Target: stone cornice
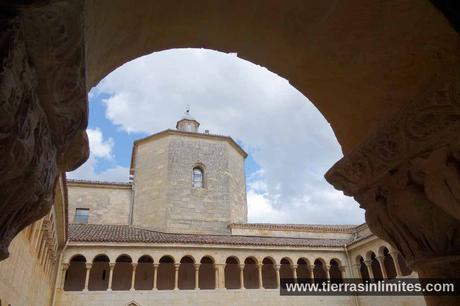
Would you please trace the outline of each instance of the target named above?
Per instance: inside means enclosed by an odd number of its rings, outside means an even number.
[[[106,188],[115,188],[132,189],[132,184],[128,182],[117,182],[101,181],[89,180],[85,180],[67,179],[67,186],[72,187],[85,187]]]
[[[422,93],[419,98],[410,103],[395,117],[382,126],[356,150],[344,157],[333,166],[325,175],[326,180],[336,188],[343,191],[347,195],[354,195],[359,191],[376,182],[403,162],[429,151],[436,147],[447,145],[460,130],[460,86],[458,80],[448,84],[439,90]]]
[[[259,223],[232,223],[227,226],[231,229],[248,229],[261,230],[284,231],[306,232],[329,233],[354,233],[358,227],[360,227],[363,225],[339,225],[317,224],[281,224]]]

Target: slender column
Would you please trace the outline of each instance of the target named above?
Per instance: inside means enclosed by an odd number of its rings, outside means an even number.
[[[179,271],[180,263],[176,263],[175,265],[174,263],[175,271],[175,279],[174,290],[178,290],[178,285]]]
[[[90,272],[92,265],[92,263],[86,263],[86,269],[85,284],[83,292],[84,291],[88,291],[88,287],[89,281]]]
[[[340,265],[339,270],[341,273],[341,277],[344,278],[348,276],[346,276],[347,272],[346,274],[347,269],[346,266],[341,266]],[[353,277],[352,273],[351,272],[351,277]]]
[[[258,270],[258,275],[259,285],[259,289],[262,289],[263,287],[263,281],[262,270],[263,264],[259,263],[257,266]]]
[[[132,263],[132,272],[131,289],[129,290],[134,291],[135,289],[135,283],[136,273],[137,263]]]
[[[157,289],[157,285],[158,269],[159,265],[158,263],[154,263],[153,266],[154,266],[153,283],[153,288],[151,289]]]
[[[330,267],[331,267],[330,265],[326,265],[325,270],[326,268],[326,276],[327,280],[330,280]]]
[[[199,274],[200,264],[194,264],[195,270],[195,290],[199,290],[200,289],[199,286]]]
[[[70,265],[69,263],[64,263],[62,266],[61,283],[61,289],[64,289],[65,281],[65,277],[68,269]]]
[[[382,273],[383,278],[385,279],[389,278],[387,276],[386,266],[385,268],[384,261],[384,257],[382,256],[377,256],[377,259],[380,265]]]
[[[217,270],[218,272],[216,280],[218,285],[216,288],[220,288],[224,289],[225,287],[225,264],[216,264]]]
[[[278,264],[275,265],[276,279],[276,287],[279,288],[280,288],[280,265]]]
[[[291,265],[292,274],[293,276],[294,282],[297,282],[297,269],[298,265],[294,264],[295,265]]]
[[[399,277],[403,276],[399,263],[398,256],[399,252],[398,252],[395,250],[391,251],[388,253],[392,256],[393,260],[397,275],[397,277]]]
[[[107,291],[112,291],[112,287],[113,275],[114,268],[116,263],[109,263],[109,267],[110,269],[109,274],[109,278],[108,287]]]
[[[312,284],[314,281],[314,271],[315,265],[310,265],[309,274],[310,272],[310,277]]]
[[[219,267],[216,265],[214,265],[215,273],[215,286],[214,290],[215,289],[219,288]]]
[[[240,264],[240,289],[245,289],[244,282],[244,269],[245,265],[244,264]]]
[[[374,280],[374,276],[372,268],[372,261],[370,260],[366,260],[364,261],[368,270],[368,275],[369,273],[370,280]]]
[[[352,269],[356,275],[352,275],[353,277],[360,278],[362,279],[361,270],[360,271],[361,264],[353,264],[352,267]]]

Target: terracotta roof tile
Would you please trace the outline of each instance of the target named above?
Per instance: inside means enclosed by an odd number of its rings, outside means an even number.
[[[267,237],[255,236],[219,235],[185,234],[167,233],[144,229],[127,225],[112,225],[90,224],[69,224],[69,242],[114,242],[166,244],[170,243],[189,244],[205,244],[228,245],[259,246],[309,247],[340,247],[352,241],[348,239],[326,239],[304,238]]]

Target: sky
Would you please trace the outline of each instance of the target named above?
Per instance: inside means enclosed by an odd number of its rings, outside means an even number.
[[[231,136],[249,154],[245,164],[247,186],[248,222],[328,224],[359,224],[364,222],[364,212],[352,198],[345,196],[327,183],[323,174],[342,156],[341,149],[329,124],[311,102],[284,79],[265,68],[239,58],[235,55],[204,49],[172,49],[140,57],[121,66],[105,77],[89,94],[90,111],[88,131],[91,153],[87,162],[78,169],[67,174],[69,178],[108,181],[128,181],[132,144],[134,140],[170,128],[175,128],[176,121],[181,118],[188,105],[191,110],[191,115],[200,122],[200,131],[207,129],[212,133]]]

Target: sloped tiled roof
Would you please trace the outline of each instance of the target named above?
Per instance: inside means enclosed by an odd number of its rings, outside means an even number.
[[[252,229],[276,230],[303,231],[326,232],[336,232],[353,233],[358,226],[358,225],[346,225],[312,224],[282,224],[260,223],[233,223],[229,225],[229,228]]]
[[[327,239],[305,238],[268,237],[252,236],[226,235],[181,234],[160,232],[127,225],[112,225],[90,224],[69,224],[69,242],[115,242],[136,243],[169,244],[204,244],[227,245],[250,246],[269,246],[292,247],[341,247],[351,241],[348,239]]]

